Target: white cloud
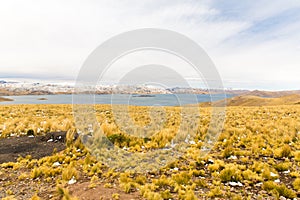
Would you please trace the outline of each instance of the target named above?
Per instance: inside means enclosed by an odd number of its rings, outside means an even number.
[[[222,2],[210,0],[200,1],[147,0],[141,1],[136,0],[112,1],[107,0],[69,1],[50,0],[42,1],[33,0],[29,1],[14,0],[0,2],[0,74],[26,74],[67,77],[76,77],[79,68],[91,51],[104,41],[114,35],[133,29],[149,27],[164,28],[174,30],[186,35],[200,44],[208,53],[212,57],[225,81],[225,86],[236,87],[258,87],[255,83],[262,83],[261,88],[268,87],[275,81],[292,84],[284,84],[286,89],[294,88],[300,74],[299,66],[300,24],[296,19],[300,19],[300,15],[293,11],[300,6],[300,1],[241,1],[226,1]]]

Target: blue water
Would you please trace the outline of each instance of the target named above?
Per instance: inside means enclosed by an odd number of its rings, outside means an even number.
[[[221,100],[225,98],[224,94],[215,94],[211,95],[201,94],[197,95],[193,94],[156,94],[152,96],[142,97],[137,95],[117,94],[112,95],[108,94],[103,95],[95,95],[95,104],[124,104],[144,106],[176,106],[189,104],[193,104],[201,102],[208,102],[212,101]],[[14,101],[0,102],[0,105],[31,104],[72,104],[72,95],[26,95],[22,96],[6,96],[7,98],[14,99]],[[233,95],[227,94],[226,99],[235,96]],[[37,100],[40,98],[45,98],[48,100]]]

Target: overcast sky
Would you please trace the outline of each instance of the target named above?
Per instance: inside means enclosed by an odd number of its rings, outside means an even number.
[[[258,1],[246,0],[207,1],[145,0],[87,0],[83,1],[71,0],[26,0],[1,0],[0,5],[0,78],[27,78],[50,79],[63,79],[74,80],[77,75],[82,64],[87,57],[96,47],[109,38],[122,32],[140,28],[161,28],[173,30],[183,34],[194,40],[204,49],[214,62],[223,80],[225,87],[237,88],[278,90],[283,89],[300,89],[300,1],[290,0],[262,0]]]

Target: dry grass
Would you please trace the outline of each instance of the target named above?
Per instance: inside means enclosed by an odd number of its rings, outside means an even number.
[[[243,95],[234,97],[227,99],[227,103],[226,101],[227,106],[267,106],[286,105],[295,105],[300,104],[300,95],[298,94],[291,94],[293,95],[282,96],[280,97],[266,98],[258,96],[250,95]],[[216,102],[215,105],[222,105],[223,100],[219,102]],[[201,105],[205,106],[210,105],[210,103],[202,103]]]
[[[71,195],[66,188],[71,187],[66,183],[73,178],[78,181],[88,181],[91,190],[99,184],[105,184],[110,187],[118,187],[128,193],[139,191],[141,196],[147,199],[178,199],[219,198],[236,199],[255,198],[260,199],[285,197],[292,198],[299,196],[300,140],[300,105],[288,105],[284,106],[252,107],[228,107],[224,129],[210,154],[200,158],[199,151],[210,121],[211,108],[201,108],[199,122],[200,126],[196,128],[196,135],[194,142],[183,156],[156,172],[148,172],[143,174],[123,172],[108,168],[89,154],[87,149],[78,141],[69,144],[66,150],[38,160],[31,159],[30,157],[19,159],[17,163],[6,163],[1,166],[0,176],[9,176],[9,172],[20,172],[12,182],[19,182],[30,179],[33,184],[46,183],[57,185],[57,191],[53,193],[54,197],[68,199]],[[130,126],[124,127],[128,130],[122,129],[114,117],[110,106],[102,105],[95,106],[97,119],[101,124],[102,130],[115,145],[128,148],[130,152],[142,152],[146,153],[152,149],[166,146],[178,131],[182,116],[180,107],[167,107],[165,114],[156,110],[156,120],[165,119],[159,129],[151,126],[151,115],[148,107],[130,107],[130,116],[133,122]],[[69,130],[75,130],[71,106],[67,105],[20,105],[18,106],[1,106],[0,113],[0,127],[1,137],[7,137],[15,135],[26,135],[29,130],[33,130],[35,134],[42,134],[48,131]],[[18,196],[10,184],[2,182],[0,193],[9,199],[13,195]],[[141,129],[135,127],[141,127],[149,125],[146,139],[139,137]],[[195,124],[186,124],[179,130],[188,132],[194,128]],[[121,124],[129,119],[125,117],[119,119]],[[42,195],[38,191],[34,191],[33,197]],[[120,197],[116,194],[112,198],[117,199]],[[134,134],[126,134],[129,130]]]

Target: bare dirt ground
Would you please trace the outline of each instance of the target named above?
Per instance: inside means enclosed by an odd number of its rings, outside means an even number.
[[[31,155],[33,159],[38,159],[52,154],[54,150],[59,151],[61,151],[66,148],[64,143],[59,141],[55,142],[48,142],[46,141],[44,136],[40,136],[32,137],[25,136],[21,137],[12,137],[1,139],[0,140],[0,163],[10,162],[14,162],[18,160],[16,159],[21,156],[24,157],[27,155]]]
[[[0,139],[0,163],[15,162],[20,156],[25,157],[30,154],[34,160],[47,156],[52,155],[54,151],[60,152],[66,148],[66,146],[63,140],[52,140],[44,136],[23,136],[21,137],[12,137]],[[26,169],[15,170],[12,168],[2,168],[0,172],[0,199],[6,196],[6,191],[10,190],[14,195],[15,199],[21,200],[25,199],[29,199],[38,191],[38,196],[42,199],[61,199],[56,195],[56,185],[54,181],[46,182],[38,179],[34,180],[30,179],[20,180],[17,178],[24,173],[30,173],[30,170]],[[104,187],[104,184],[100,183],[93,188],[89,188],[90,180],[81,179],[76,183],[67,187],[72,197],[76,197],[80,200],[92,200],[97,199],[108,200],[113,199],[113,196],[122,200],[141,199],[141,198],[138,192],[134,192],[129,194],[126,193],[116,186],[112,188],[108,188]]]
[[[142,199],[139,194],[140,193],[136,192],[128,194],[121,190],[117,188],[107,188],[102,185],[98,185],[97,187],[93,188],[89,188],[89,182],[82,182],[84,183],[80,183],[72,185],[69,189],[71,194],[77,197],[81,200],[91,200],[98,199],[105,200],[109,200],[113,199],[114,194],[119,196],[119,199],[126,200],[135,200]]]

